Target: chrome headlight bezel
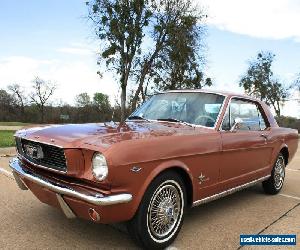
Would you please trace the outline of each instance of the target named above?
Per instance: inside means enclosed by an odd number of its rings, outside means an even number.
[[[97,181],[102,181],[106,179],[108,175],[108,167],[106,159],[103,154],[99,153],[95,153],[93,156],[92,161],[92,173],[94,177]]]

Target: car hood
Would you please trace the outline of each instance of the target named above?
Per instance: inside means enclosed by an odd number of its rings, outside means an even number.
[[[210,129],[202,128],[196,128],[186,125],[177,123],[163,122],[132,121],[121,124],[112,122],[108,123],[82,124],[54,125],[48,126],[34,127],[21,130],[16,133],[16,137],[21,137],[25,139],[32,140],[45,143],[59,146],[65,148],[89,148],[89,146],[96,147],[102,150],[108,149],[111,145],[124,141],[131,140],[137,140],[163,136],[186,135],[191,134],[196,129],[205,132],[211,131]]]

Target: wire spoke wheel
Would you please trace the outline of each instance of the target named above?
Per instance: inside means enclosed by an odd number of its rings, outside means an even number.
[[[127,223],[127,229],[132,238],[144,249],[164,249],[170,245],[176,238],[182,226],[184,218],[184,213],[187,202],[186,186],[180,174],[171,170],[166,170],[160,174],[154,179],[152,181],[148,187],[140,203],[140,205],[133,219]]]
[[[276,189],[280,189],[282,186],[284,181],[285,175],[285,165],[283,157],[278,157],[278,158],[275,165],[274,172],[274,184]]]
[[[173,232],[182,216],[183,208],[182,192],[179,187],[177,183],[172,183],[167,181],[167,182],[160,185],[154,193],[150,202],[148,209],[148,228],[152,236],[157,239],[162,239],[166,237]]]

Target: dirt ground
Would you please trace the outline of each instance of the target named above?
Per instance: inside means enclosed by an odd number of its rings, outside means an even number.
[[[298,152],[294,159],[287,167],[285,185],[280,194],[275,196],[264,195],[261,184],[218,200],[192,209],[187,213],[182,229],[176,240],[170,249],[239,249],[239,234],[297,234],[298,247],[291,249],[300,249],[300,149],[300,145]],[[135,245],[124,231],[112,226],[94,224],[80,219],[70,220],[65,218],[62,212],[41,203],[29,192],[19,190],[9,173],[8,163],[9,157],[3,157],[14,153],[14,149],[0,150],[0,198],[1,202],[0,211],[0,245],[2,249],[39,249],[43,248],[62,249],[136,249]],[[285,247],[266,247],[266,249],[288,249]],[[261,247],[241,247],[245,249],[265,249]]]

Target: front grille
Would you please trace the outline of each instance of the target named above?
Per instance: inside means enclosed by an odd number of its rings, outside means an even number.
[[[65,154],[63,149],[55,146],[50,145],[32,141],[24,139],[16,138],[16,142],[18,153],[27,159],[28,161],[41,166],[44,167],[51,169],[65,172],[67,170]],[[28,150],[25,149],[28,148],[28,147],[32,149],[31,154],[28,154]],[[40,150],[35,150],[38,149]]]

